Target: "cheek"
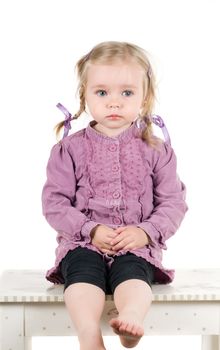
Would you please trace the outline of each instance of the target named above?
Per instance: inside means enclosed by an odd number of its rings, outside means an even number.
[[[92,97],[88,94],[89,95],[85,95],[85,100],[87,105],[90,110],[92,110],[93,109],[95,104],[94,105],[94,101],[93,97]]]
[[[85,95],[85,98],[88,105],[94,108],[94,106],[100,105],[100,99],[94,94],[87,94],[89,95]]]
[[[98,102],[94,102],[94,100],[91,101],[91,103],[89,99],[87,102],[87,105],[90,112],[92,115],[96,115],[100,114],[100,111],[101,107],[99,103]]]
[[[134,104],[134,108],[138,109],[139,111],[141,109],[143,105],[143,101],[142,97],[139,96],[135,99]]]

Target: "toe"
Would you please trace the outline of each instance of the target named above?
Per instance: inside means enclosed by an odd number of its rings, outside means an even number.
[[[126,328],[128,327],[128,323],[122,322],[121,323],[121,324],[119,328],[119,331],[123,333],[124,332],[126,332]]]
[[[111,326],[115,328],[119,328],[121,323],[118,319],[111,319],[109,323],[110,323]]]
[[[137,336],[141,337],[142,336],[144,335],[144,332],[142,327],[137,327],[137,331],[136,332]]]
[[[132,334],[133,336],[133,331],[134,325],[130,324],[128,324],[125,331],[129,334]]]

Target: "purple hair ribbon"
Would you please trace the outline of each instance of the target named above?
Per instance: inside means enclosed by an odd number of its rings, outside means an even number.
[[[151,121],[156,125],[160,127],[162,131],[166,142],[170,144],[171,146],[171,141],[168,131],[164,122],[162,118],[158,115],[152,115],[151,117]]]
[[[62,111],[65,116],[64,125],[64,132],[63,137],[64,139],[67,135],[68,136],[69,131],[71,128],[71,120],[76,119],[76,118],[71,116],[73,115],[60,103],[59,103],[55,106]]]

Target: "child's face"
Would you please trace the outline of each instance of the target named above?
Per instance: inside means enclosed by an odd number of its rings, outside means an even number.
[[[144,71],[138,64],[131,62],[120,62],[109,65],[93,64],[89,66],[87,73],[87,82],[85,92],[86,103],[91,115],[97,123],[95,127],[96,129],[109,136],[114,136],[130,126],[133,121],[137,118],[142,106],[143,100],[143,87]]]

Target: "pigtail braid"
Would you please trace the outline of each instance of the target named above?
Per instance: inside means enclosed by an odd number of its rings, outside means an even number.
[[[77,113],[70,119],[78,119],[80,116],[85,110],[85,99],[84,88],[82,85],[79,89],[80,107]],[[59,137],[60,131],[62,130],[65,124],[65,120],[64,120],[60,122],[54,127],[54,131],[55,129],[57,140]]]
[[[84,111],[85,113],[85,90],[84,86],[80,86],[79,89],[79,95],[80,103],[80,107],[78,111],[75,115],[75,116],[79,117]]]

